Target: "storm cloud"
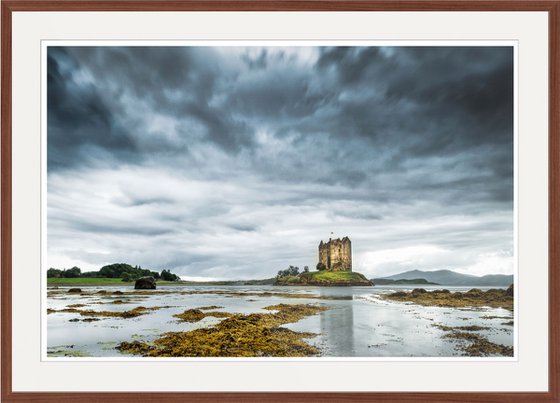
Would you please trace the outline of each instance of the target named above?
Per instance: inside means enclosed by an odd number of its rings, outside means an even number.
[[[79,266],[92,271],[107,263],[124,262],[159,270],[166,268],[185,277],[222,279],[267,278],[289,265],[316,267],[318,241],[348,235],[353,242],[354,270],[376,277],[411,269],[433,270],[446,268],[472,274],[513,273],[513,48],[505,47],[106,47],[49,47],[47,68],[48,260],[51,267]]]

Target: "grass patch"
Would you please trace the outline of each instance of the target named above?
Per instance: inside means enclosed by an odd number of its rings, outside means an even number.
[[[337,272],[327,271],[317,271],[304,273],[297,276],[287,276],[278,278],[275,285],[307,285],[330,286],[371,286],[372,284],[366,277],[359,273],[342,271]]]
[[[115,285],[124,285],[129,286],[134,284],[134,281],[130,282],[124,282],[121,278],[87,277],[82,278],[47,278],[47,285],[50,286],[79,286],[77,285],[86,286],[92,286]],[[157,285],[162,285],[175,284],[173,285],[183,284],[183,282],[166,281],[161,280],[156,282]]]
[[[429,292],[421,288],[406,292],[401,291],[389,294],[382,294],[381,297],[385,299],[402,302],[411,302],[419,305],[461,308],[462,307],[479,307],[486,306],[498,308],[499,307],[513,311],[513,296],[507,295],[506,290],[498,289],[490,289],[485,292],[478,289],[472,289],[466,292],[456,292],[452,293],[448,290],[437,290]]]
[[[47,286],[56,285],[93,285],[125,285],[134,284],[131,282],[124,282],[119,278],[47,278]]]
[[[296,322],[307,316],[314,315],[327,309],[321,306],[301,304],[297,305],[280,304],[266,307],[271,313],[233,314],[213,327],[184,332],[174,332],[166,333],[152,343],[146,343],[138,341],[120,343],[117,349],[123,352],[150,357],[297,357],[316,356],[320,351],[302,340],[316,335],[312,333],[296,332],[280,327],[284,324]]]
[[[317,271],[313,272],[305,273],[304,276],[318,281],[341,281],[355,279],[361,279],[361,273],[352,272],[338,271],[340,272],[328,271]]]

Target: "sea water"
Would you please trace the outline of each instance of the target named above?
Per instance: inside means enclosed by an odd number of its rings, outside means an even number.
[[[181,322],[173,316],[186,310],[213,305],[224,307],[211,310],[243,314],[269,312],[265,307],[278,304],[317,304],[330,308],[318,314],[283,326],[297,332],[311,332],[319,335],[305,340],[320,349],[322,357],[452,357],[464,355],[459,345],[462,341],[445,337],[447,333],[436,325],[456,327],[476,325],[489,328],[476,333],[495,343],[513,347],[513,312],[504,309],[486,307],[473,309],[435,307],[388,301],[380,298],[381,294],[415,288],[406,286],[342,287],[211,286],[166,286],[145,295],[109,295],[113,291],[134,292],[131,286],[80,286],[86,296],[67,292],[69,287],[58,287],[55,294],[47,297],[47,307],[56,310],[63,309],[72,304],[86,304],[81,309],[105,311],[126,311],[138,307],[165,307],[134,318],[102,317],[93,322],[75,321],[86,318],[78,313],[51,313],[46,316],[47,356],[64,356],[71,350],[81,357],[127,357],[114,348],[123,341],[152,341],[169,331],[187,331],[215,325],[223,318],[207,317],[196,323]],[[333,299],[298,298],[299,294],[337,298]],[[277,295],[258,295],[261,293],[284,293],[295,294],[296,298]],[[472,287],[445,287],[451,291],[466,291]],[[106,304],[113,300],[123,300],[124,304]],[[441,288],[441,286],[422,286],[427,290]],[[94,294],[105,290],[108,294]]]

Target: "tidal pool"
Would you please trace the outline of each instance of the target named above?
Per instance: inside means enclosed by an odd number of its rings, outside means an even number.
[[[342,287],[212,286],[179,286],[164,285],[153,291],[136,292],[129,286],[81,286],[82,293],[68,293],[69,287],[48,288],[46,309],[57,311],[76,307],[74,312],[54,312],[47,315],[47,357],[129,357],[115,348],[122,342],[138,341],[151,343],[166,332],[184,332],[214,326],[225,318],[209,316],[197,322],[184,322],[173,316],[189,309],[216,306],[212,311],[246,314],[271,312],[264,307],[280,304],[316,304],[328,308],[322,312],[282,326],[293,331],[314,333],[318,335],[307,339],[307,343],[318,348],[322,357],[449,357],[466,356],[463,348],[465,340],[446,337],[449,333],[444,327],[478,326],[482,328],[474,333],[498,345],[513,347],[513,312],[499,308],[484,308],[463,309],[422,306],[380,299],[380,294],[415,288],[406,286]],[[160,308],[132,318],[110,317],[81,315],[78,311],[85,310],[119,312],[129,311],[140,306],[147,308]],[[453,291],[466,291],[473,287],[445,287]],[[429,290],[442,286],[423,287]]]

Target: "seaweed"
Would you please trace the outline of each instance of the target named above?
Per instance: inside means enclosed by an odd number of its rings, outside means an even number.
[[[471,326],[464,326],[452,327],[439,324],[434,324],[434,326],[444,331],[449,333],[443,336],[444,338],[457,340],[461,343],[456,347],[463,352],[465,356],[513,356],[513,348],[508,346],[491,342],[485,337],[475,332],[490,329],[487,327],[473,325]]]
[[[47,313],[56,313],[60,312],[65,313],[77,313],[83,316],[87,316],[98,317],[96,316],[109,317],[134,318],[145,314],[151,311],[157,310],[168,307],[150,307],[148,308],[140,306],[135,308],[131,310],[118,312],[110,311],[104,311],[82,310],[71,308],[62,309],[60,310],[48,309]]]
[[[138,341],[120,343],[116,348],[122,352],[142,355],[148,357],[296,357],[315,356],[319,354],[320,350],[306,343],[303,339],[317,336],[313,333],[303,332],[296,332],[279,326],[284,324],[296,322],[305,317],[313,315],[328,309],[324,306],[279,304],[264,308],[273,312],[268,313],[234,314],[212,327],[185,332],[173,332],[165,333],[152,343],[145,343]]]
[[[488,356],[492,355],[505,356],[513,356],[513,347],[498,344],[491,342],[485,337],[475,333],[463,332],[453,332],[444,336],[446,338],[451,338],[467,342],[466,344],[462,344],[458,347],[464,352],[466,356]]]
[[[415,289],[411,292],[404,292],[400,291],[394,293],[381,295],[382,298],[400,302],[411,302],[419,305],[461,308],[467,308],[487,306],[504,308],[509,310],[513,310],[513,296],[507,294],[507,290],[497,289],[490,289],[485,292],[478,289],[472,289],[466,292],[454,292],[452,293],[448,290],[435,290],[430,292],[423,289]]]
[[[432,326],[436,327],[444,331],[453,331],[457,330],[466,331],[476,331],[487,330],[491,328],[484,326],[473,325],[465,326],[459,326],[455,327],[447,326],[439,324],[433,324]]]
[[[214,312],[216,311],[208,312],[204,312],[199,309],[189,309],[182,313],[173,315],[173,316],[178,318],[185,322],[197,322],[208,316],[211,316],[220,318],[231,317],[233,314],[226,312]]]
[[[80,293],[83,291],[79,288],[71,288],[66,292],[71,293]]]

